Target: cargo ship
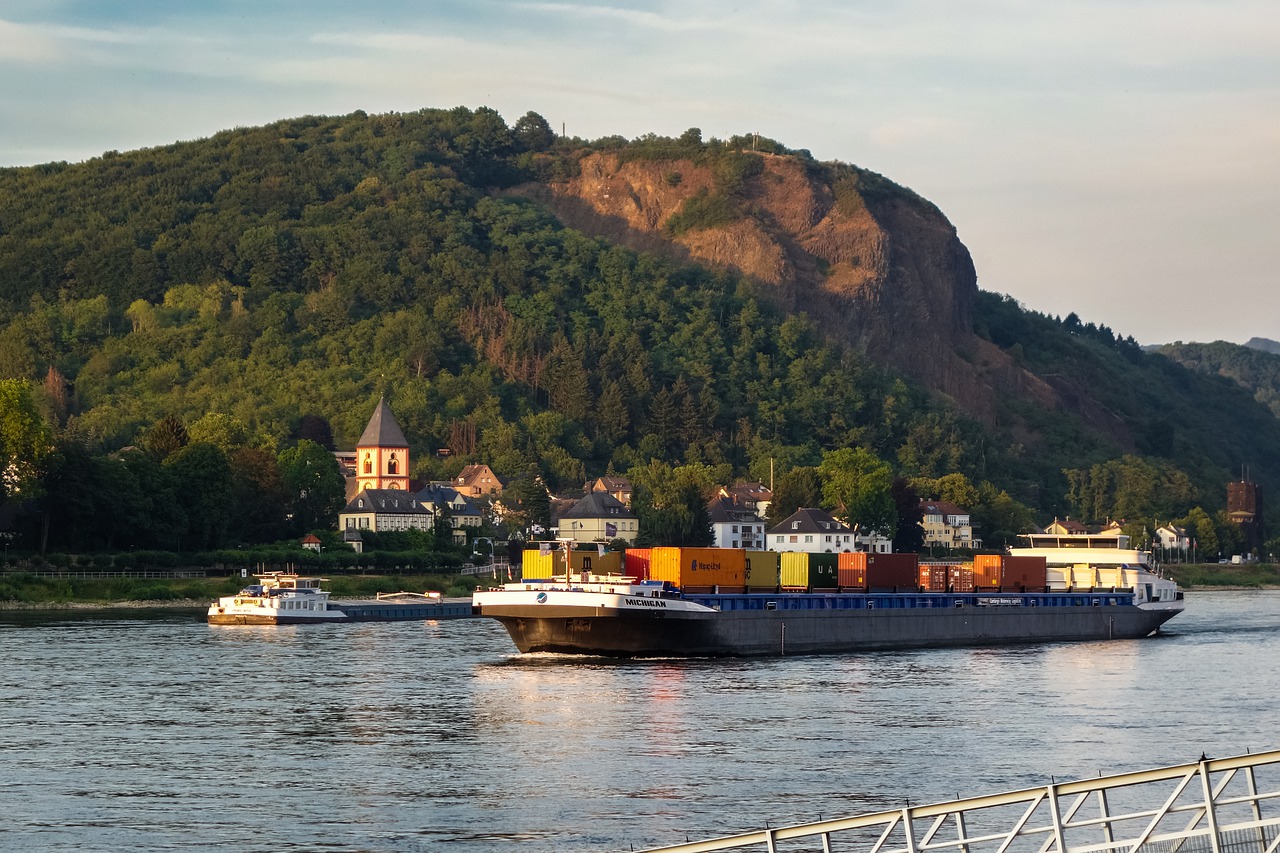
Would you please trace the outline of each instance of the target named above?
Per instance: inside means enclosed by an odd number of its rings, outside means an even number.
[[[207,622],[214,625],[279,625],[387,621],[429,620],[472,617],[473,609],[468,599],[445,599],[437,592],[410,592],[378,593],[373,600],[332,600],[328,591],[320,587],[325,578],[300,576],[292,572],[268,572],[255,576],[256,582],[245,587],[233,596],[223,596],[209,606]]]
[[[1056,552],[985,555],[968,564],[921,564],[915,554],[800,554],[705,548],[629,549],[620,560],[624,573],[610,576],[592,569],[609,554],[526,552],[525,565],[531,568],[522,581],[474,593],[473,606],[478,615],[499,620],[521,652],[546,652],[621,657],[789,655],[933,647],[1124,639],[1147,637],[1184,608],[1182,592],[1154,570],[1141,552],[1118,547],[1084,548],[1072,543],[1042,543],[1028,550]]]

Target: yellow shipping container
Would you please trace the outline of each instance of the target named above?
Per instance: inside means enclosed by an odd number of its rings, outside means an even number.
[[[702,588],[717,586],[726,587],[745,587],[745,549],[677,547],[656,547],[651,550],[650,579],[670,582],[678,586]]]
[[[554,550],[544,554],[537,549],[525,549],[522,556],[522,579],[547,579],[564,573],[562,553]]]
[[[774,589],[780,584],[780,566],[778,553],[769,551],[747,551],[746,556],[745,584],[748,588],[757,589]]]
[[[522,577],[526,579],[544,579],[564,576],[565,572],[563,550],[555,549],[543,555],[540,549],[525,549],[522,558]],[[570,552],[570,564],[575,574],[586,572],[597,575],[622,575],[622,552],[613,551],[600,555],[597,550],[579,550]]]
[[[785,552],[780,555],[781,585],[785,587],[802,588],[807,588],[809,584],[809,554],[802,552]]]

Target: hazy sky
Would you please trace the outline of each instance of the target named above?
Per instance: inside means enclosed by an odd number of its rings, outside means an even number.
[[[490,106],[511,123],[531,109],[578,137],[672,135],[698,126],[706,139],[756,131],[794,148],[872,169],[932,200],[945,212],[974,256],[981,288],[1010,294],[1032,309],[1106,324],[1141,341],[1280,339],[1280,8],[1276,0],[1108,0],[1104,2],[989,0],[846,0],[616,3],[372,0],[107,2],[2,0],[0,18],[0,167],[67,160],[209,136],[219,130],[301,115]]]

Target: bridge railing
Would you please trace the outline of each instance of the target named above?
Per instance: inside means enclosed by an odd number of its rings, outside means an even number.
[[[782,851],[817,850],[851,853],[1121,853],[1280,853],[1280,750],[1191,763],[1094,779],[1059,783],[1017,791],[757,831],[716,839],[652,848],[647,853],[705,853],[730,850]]]

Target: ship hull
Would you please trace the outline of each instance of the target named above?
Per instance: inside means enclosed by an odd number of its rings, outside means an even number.
[[[674,656],[747,656],[830,653],[893,649],[1132,639],[1148,636],[1180,611],[1180,607],[1150,608],[1129,604],[1106,606],[1030,606],[1028,598],[971,598],[958,607],[952,598],[915,596],[910,607],[866,607],[867,601],[844,600],[850,609],[840,608],[841,597],[814,596],[787,601],[794,608],[645,613],[603,608],[541,610],[535,605],[483,606],[480,613],[504,624],[520,652],[552,652],[625,657]],[[729,604],[709,595],[692,600],[710,607]],[[805,604],[822,604],[832,609],[806,609]],[[981,599],[992,603],[985,606],[975,603]]]
[[[281,617],[268,613],[220,613],[210,612],[207,620],[209,624],[218,625],[273,625],[331,623],[347,621],[345,614],[312,617],[298,616],[291,616]]]

